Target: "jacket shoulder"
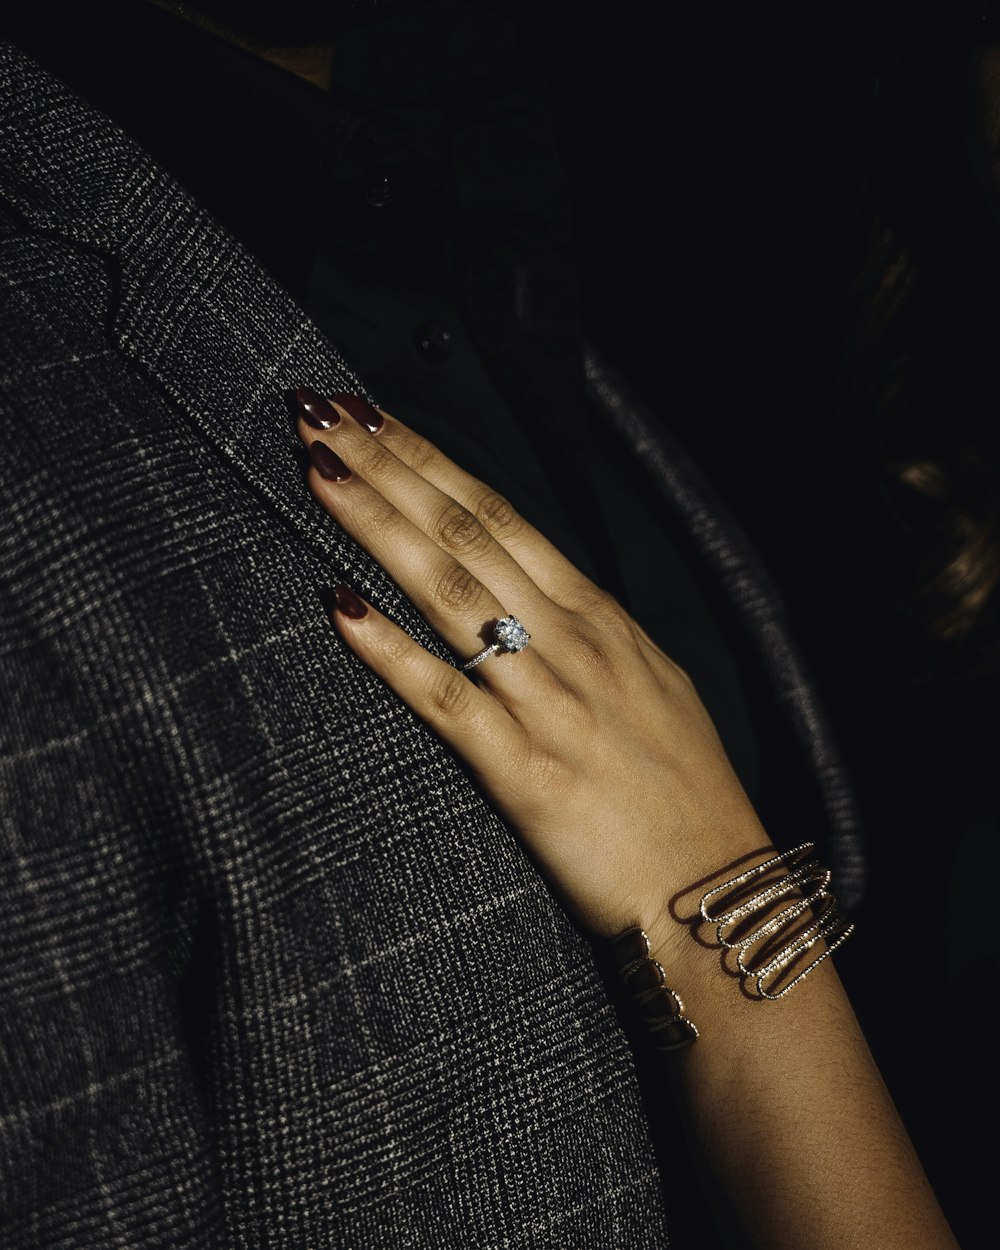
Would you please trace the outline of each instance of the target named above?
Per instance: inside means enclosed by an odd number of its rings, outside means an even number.
[[[108,327],[115,286],[113,266],[107,258],[64,239],[42,236],[24,230],[0,200],[0,421],[10,409],[10,399],[27,379],[67,366],[76,366],[110,350]]]
[[[27,226],[110,250],[142,228],[123,211],[163,174],[147,154],[107,117],[9,41],[0,40],[0,198]]]
[[[111,224],[121,216],[121,182],[143,164],[144,155],[99,114],[13,44],[0,39],[0,375],[0,413],[8,414],[11,400],[26,376],[55,369],[63,362],[75,363],[108,349],[110,312],[118,282],[114,250],[106,245]]]

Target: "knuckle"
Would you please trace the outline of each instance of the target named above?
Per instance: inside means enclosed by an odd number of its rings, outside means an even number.
[[[576,616],[605,622],[622,611],[613,596],[591,582],[585,581],[575,588],[570,607]]]
[[[439,578],[433,593],[434,600],[439,607],[450,609],[472,609],[479,603],[485,592],[485,588],[468,569],[457,563],[452,563]]]
[[[493,490],[487,490],[477,500],[474,507],[474,513],[479,522],[491,533],[496,536],[509,536],[517,531],[521,524],[521,519],[516,511],[505,497]]]
[[[600,620],[603,627],[620,623],[625,617],[624,611],[614,596],[600,588],[594,587],[589,610],[590,614]]]
[[[623,650],[637,645],[638,632],[631,617],[614,597],[605,591],[593,588],[589,595],[586,607],[578,606],[574,614],[578,622],[577,633],[581,639],[596,646],[599,639],[601,651],[605,654],[621,654]]]
[[[398,526],[400,522],[400,515],[395,508],[387,501],[379,497],[374,499],[369,503],[365,521],[366,527],[374,533],[383,534]]]
[[[464,553],[480,551],[491,538],[474,515],[461,505],[450,500],[438,516],[434,529],[436,541],[447,550]]]
[[[415,659],[413,641],[407,636],[394,631],[382,639],[380,648],[383,662],[389,669],[397,671],[405,667],[412,665]]]
[[[604,646],[600,643],[585,629],[573,629],[567,641],[576,662],[591,675],[606,676],[612,672],[613,664]]]
[[[474,687],[464,675],[456,670],[439,675],[433,683],[429,691],[429,700],[432,708],[440,715],[450,717],[460,716],[468,708]]]
[[[520,775],[531,793],[545,796],[546,804],[556,800],[566,793],[572,783],[572,774],[562,757],[554,752],[536,749],[530,752],[522,764]]]
[[[364,441],[364,449],[361,468],[363,476],[370,481],[377,481],[385,476],[397,459],[390,449],[385,444],[374,439]]]
[[[435,461],[439,453],[433,444],[424,439],[413,435],[406,443],[406,459],[411,468],[421,476],[425,476],[425,472]]]

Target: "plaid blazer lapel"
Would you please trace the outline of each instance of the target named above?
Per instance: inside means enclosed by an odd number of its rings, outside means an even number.
[[[110,335],[115,346],[141,368],[198,429],[222,460],[305,540],[332,559],[331,578],[344,578],[375,599],[421,642],[446,655],[415,610],[376,563],[320,510],[304,485],[303,452],[294,430],[287,396],[297,385],[308,384],[320,391],[350,391],[372,398],[363,383],[294,301],[246,251],[126,134],[9,43],[0,42],[0,80],[7,82],[0,135],[4,195],[32,227],[97,252],[106,259],[115,294]]]

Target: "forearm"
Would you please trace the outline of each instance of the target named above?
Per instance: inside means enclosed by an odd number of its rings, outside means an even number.
[[[730,1220],[734,1245],[781,1250],[892,1250],[955,1247],[880,1079],[832,967],[827,961],[781,1001],[751,1001],[720,967],[719,951],[698,944],[664,904],[706,875],[768,845],[704,706],[690,680],[616,603],[579,573],[499,497],[388,415],[375,434],[309,392],[299,429],[316,467],[309,484],[325,509],[378,559],[458,656],[476,656],[484,619],[500,622],[514,603],[536,640],[514,654],[498,641],[473,677],[427,651],[347,587],[338,587],[335,619],[341,639],[458,753],[576,916],[595,937],[609,938],[632,926],[641,926],[702,1034],[689,1050],[664,1056],[696,1154]]]
[[[688,1137],[721,1223],[734,1247],[765,1247],[769,1250],[843,1250],[846,1246],[876,1250],[952,1250],[956,1245],[878,1071],[834,967],[827,959],[787,996],[774,1003],[746,993],[741,981],[724,969],[719,950],[701,946],[677,920],[666,921],[651,952],[664,966],[668,984],[683,996],[685,1012],[701,1033],[694,1045],[662,1056],[665,1078],[671,1086]]]

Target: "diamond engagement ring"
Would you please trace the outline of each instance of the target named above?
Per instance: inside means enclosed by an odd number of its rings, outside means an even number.
[[[469,671],[497,652],[516,653],[526,648],[531,636],[515,616],[506,616],[495,623],[493,629],[493,642],[474,657],[459,666],[462,671]]]

